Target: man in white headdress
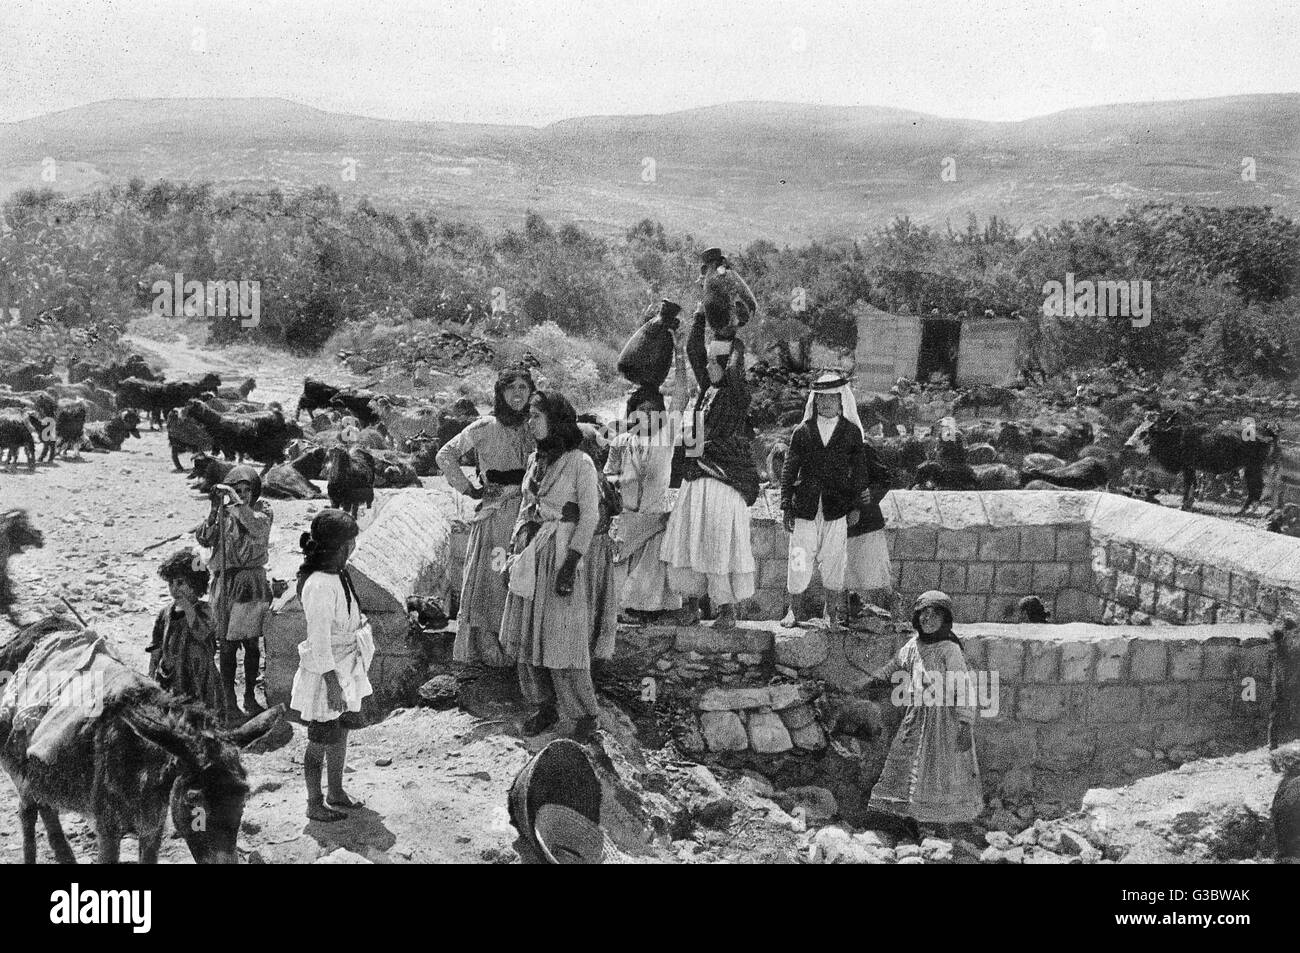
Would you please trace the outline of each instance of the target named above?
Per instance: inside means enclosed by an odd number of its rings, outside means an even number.
[[[814,611],[806,594],[816,564],[825,590],[829,623],[836,628],[843,617],[842,598],[847,557],[847,532],[850,521],[857,523],[859,496],[866,487],[863,432],[848,380],[839,372],[827,372],[816,378],[809,393],[802,422],[793,431],[782,474],[782,506],[784,527],[790,534],[787,586],[791,599],[787,621],[797,624],[811,620]]]

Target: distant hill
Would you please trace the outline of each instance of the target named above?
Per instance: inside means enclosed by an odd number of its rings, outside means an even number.
[[[526,207],[551,218],[575,220],[601,233],[618,234],[643,216],[731,247],[759,237],[782,241],[861,235],[904,213],[923,223],[964,225],[967,214],[998,215],[1024,227],[1122,210],[1125,205],[1152,202],[1270,205],[1294,217],[1300,212],[1300,93],[1081,108],[1014,123],[956,120],[899,110],[746,102],[659,115],[576,118],[541,127],[393,121],[330,113],[278,99],[178,99],[106,101],[0,126],[0,197],[25,187],[50,187],[73,193],[136,177],[215,182],[219,187],[278,188],[290,193],[327,183],[347,198],[367,196],[377,205],[437,212],[490,225],[518,224]],[[1255,159],[1256,182],[1241,181],[1242,157]],[[42,181],[42,159],[55,158],[56,182]],[[955,182],[941,178],[948,157],[955,163]],[[346,159],[355,160],[355,180],[344,178]]]

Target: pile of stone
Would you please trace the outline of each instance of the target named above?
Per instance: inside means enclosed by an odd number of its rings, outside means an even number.
[[[804,687],[794,684],[778,684],[759,688],[713,688],[705,692],[697,704],[700,714],[700,730],[708,750],[715,752],[733,752],[750,751],[763,755],[781,754],[793,749],[820,750],[826,746],[826,738],[810,704],[812,697]]]

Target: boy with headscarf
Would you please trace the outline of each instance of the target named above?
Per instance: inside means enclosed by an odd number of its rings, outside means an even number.
[[[945,593],[935,590],[924,592],[915,602],[911,621],[916,633],[872,679],[872,687],[890,685],[894,703],[908,708],[891,744],[882,772],[871,793],[869,808],[911,819],[913,829],[920,823],[945,825],[972,821],[983,811],[983,797],[973,739],[973,727],[977,713],[974,680],[967,668],[960,640],[954,635],[951,601]]]
[[[483,668],[509,668],[498,641],[507,592],[501,573],[520,505],[525,466],[536,445],[526,426],[528,402],[536,388],[529,371],[523,365],[502,369],[496,381],[492,414],[475,419],[437,452],[437,465],[451,486],[477,501],[468,542],[453,659],[467,667],[467,673]],[[480,485],[474,486],[461,470],[460,461],[472,450],[475,454]]]
[[[220,670],[228,709],[232,714],[238,712],[235,690],[238,651],[242,645],[244,656],[244,708],[251,717],[265,710],[254,697],[261,661],[260,644],[264,623],[273,597],[266,571],[273,514],[269,505],[260,499],[262,484],[256,469],[242,464],[231,469],[225,483],[216,485],[211,492],[211,509],[207,519],[193,530],[196,540],[213,551],[207,567],[212,574],[211,604],[213,620],[220,649]]]
[[[820,374],[810,389],[802,422],[793,431],[781,478],[781,503],[784,527],[790,535],[787,583],[791,606],[787,619],[795,624],[809,621],[813,611],[806,596],[816,562],[826,594],[826,606],[830,627],[837,627],[842,619],[842,593],[847,560],[848,521],[858,522],[859,493],[865,488],[864,437],[848,379],[836,371]]]

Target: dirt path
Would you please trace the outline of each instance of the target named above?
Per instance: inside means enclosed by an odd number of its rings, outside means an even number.
[[[354,734],[347,784],[370,807],[345,824],[325,825],[306,822],[301,774],[304,731],[295,726],[293,740],[279,751],[245,757],[254,793],[245,812],[241,848],[270,862],[309,862],[340,845],[378,862],[480,862],[513,856],[508,847],[515,837],[505,815],[505,790],[529,754],[520,741],[459,712],[413,711]],[[38,613],[65,595],[95,628],[114,638],[129,662],[144,670],[153,617],[167,601],[166,588],[155,572],[163,558],[193,541],[186,535],[207,513],[208,505],[172,467],[164,432],[143,430],[141,440],[129,440],[119,454],[85,454],[83,460],[40,466],[35,474],[0,472],[0,503],[25,508],[46,537],[46,546],[13,559],[10,564],[23,612]],[[232,385],[250,374],[257,380],[256,399],[280,401],[292,410],[305,373],[359,384],[361,380],[325,360],[302,360],[243,349],[210,350],[185,343],[135,339],[135,347],[162,362],[169,377],[187,377],[214,368]],[[273,501],[275,527],[271,542],[273,553],[296,549],[296,540],[320,506],[319,502]],[[0,780],[0,863],[19,862],[22,850],[13,789],[7,779]],[[84,821],[69,815],[64,822],[81,860],[93,859],[93,837]],[[164,845],[164,862],[190,863],[183,841],[172,839]],[[363,527],[395,491],[379,491],[375,510],[363,511]],[[137,556],[142,548],[174,536],[183,537]],[[135,857],[134,840],[124,842],[123,859]],[[7,622],[0,620],[0,643],[13,633]],[[42,858],[49,860],[41,833]]]

